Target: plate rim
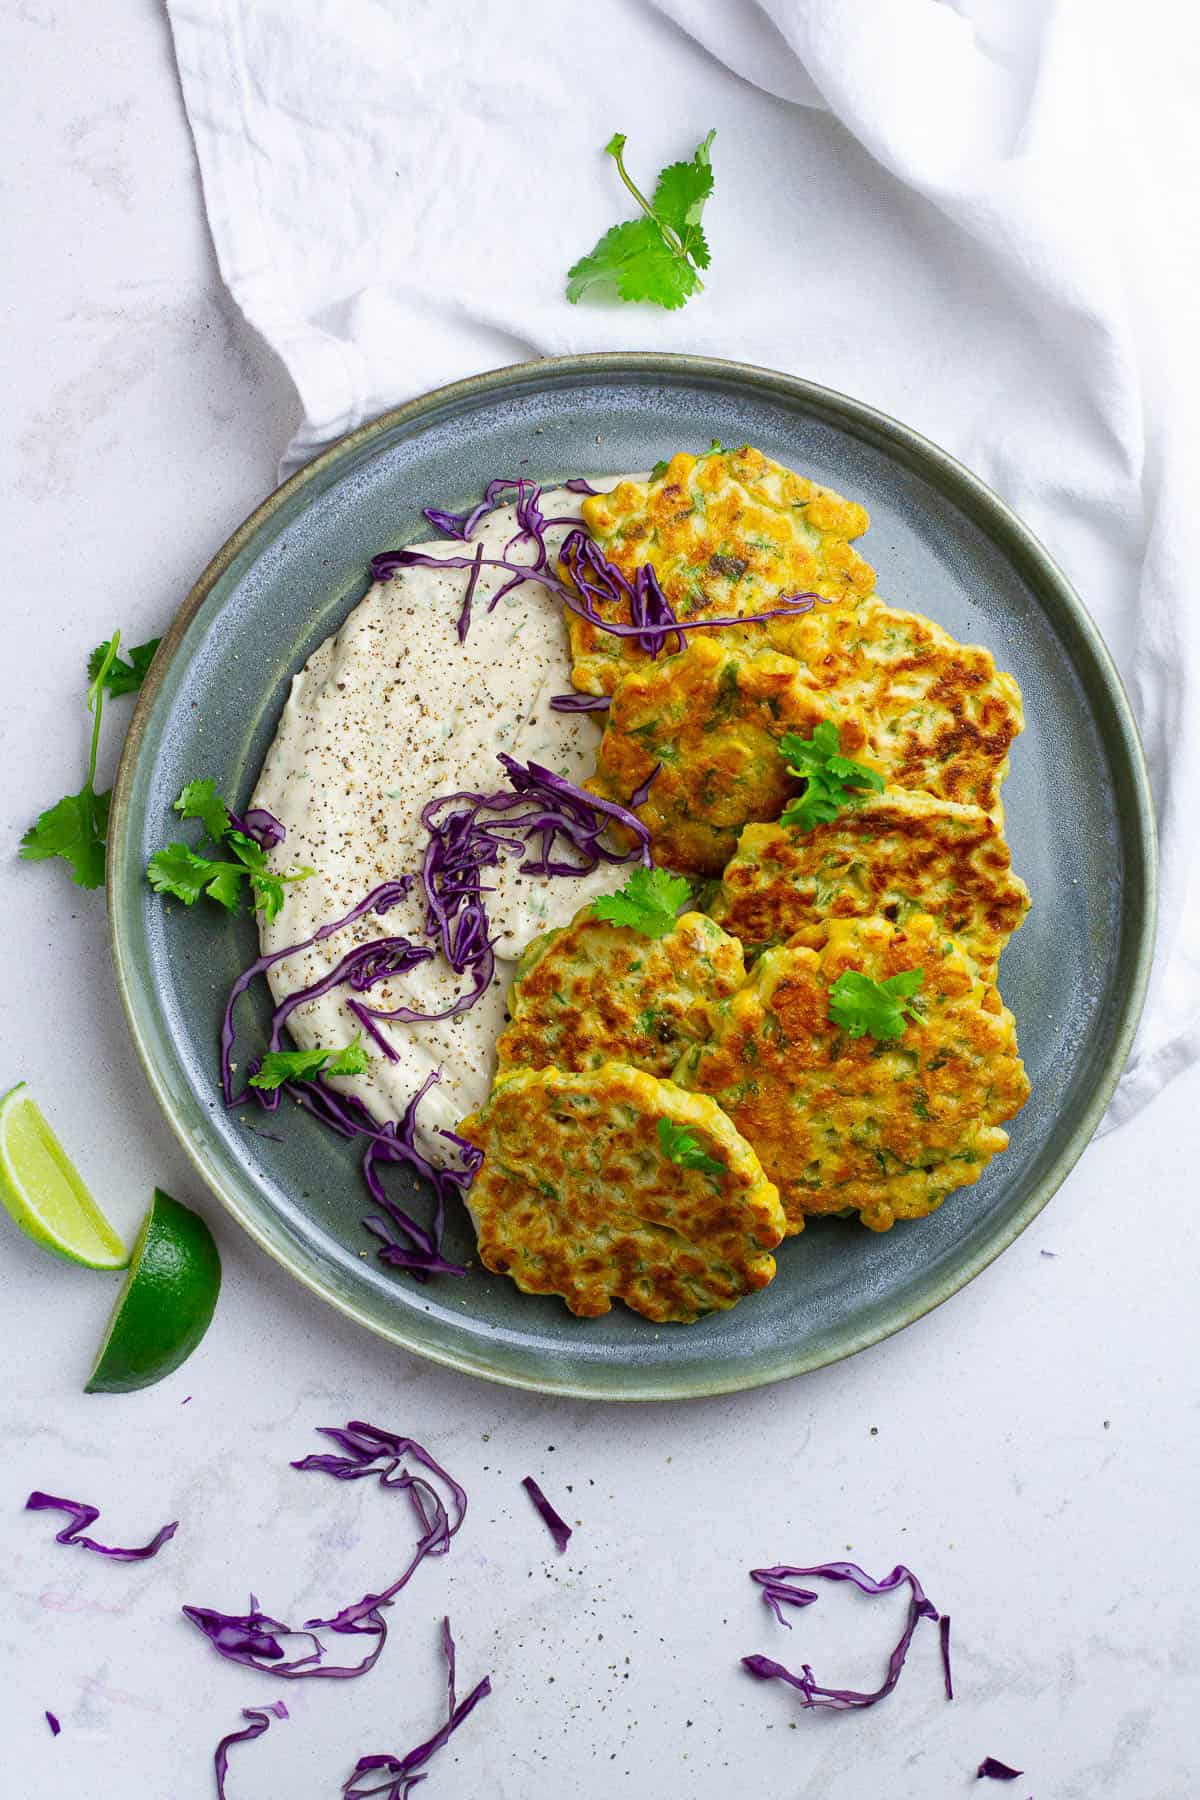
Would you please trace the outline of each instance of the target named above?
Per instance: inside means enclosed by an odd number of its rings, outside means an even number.
[[[991,488],[948,452],[890,414],[832,388],[764,366],[687,353],[607,351],[543,358],[492,369],[431,389],[353,429],[306,463],[254,508],[211,559],[182,602],[165,634],[135,704],[113,785],[109,826],[106,889],[110,949],[118,992],[136,1051],[159,1108],[205,1186],[257,1244],[303,1286],[371,1333],[435,1364],[514,1388],[573,1399],[647,1401],[696,1399],[773,1384],[844,1360],[916,1322],[968,1285],[1022,1234],[1053,1197],[1093,1136],[1127,1060],[1142,1012],[1154,955],[1158,894],[1157,834],[1151,786],[1135,717],[1115,662],[1081,597],[1039,539]],[[114,872],[122,863],[136,767],[158,691],[193,619],[231,563],[307,487],[390,432],[438,408],[491,395],[518,382],[656,374],[719,378],[774,392],[811,409],[835,414],[902,450],[975,517],[985,516],[1007,555],[1013,547],[1053,592],[1092,658],[1114,714],[1131,781],[1140,863],[1134,940],[1127,955],[1131,975],[1108,1053],[1069,1138],[1017,1212],[915,1304],[899,1302],[880,1322],[769,1366],[699,1371],[683,1383],[609,1364],[598,1364],[592,1378],[498,1368],[468,1348],[430,1346],[399,1315],[392,1324],[332,1288],[316,1270],[271,1238],[241,1196],[205,1161],[155,1064],[141,1008],[155,1004],[152,982],[140,982],[132,952],[133,918],[125,913]]]

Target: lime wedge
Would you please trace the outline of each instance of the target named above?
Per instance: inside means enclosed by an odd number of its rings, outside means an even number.
[[[179,1367],[201,1341],[212,1317],[220,1288],[221,1272],[217,1248],[207,1225],[198,1215],[157,1189],[133,1249],[129,1272],[120,1292],[85,1391],[121,1394],[152,1385]]]
[[[38,1244],[73,1263],[97,1270],[124,1269],[130,1259],[127,1250],[91,1196],[35,1101],[28,1095],[25,1083],[19,1083],[0,1100],[0,1199],[18,1226]]]

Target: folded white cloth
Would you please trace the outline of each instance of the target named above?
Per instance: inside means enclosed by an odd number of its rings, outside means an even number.
[[[1200,902],[1187,795],[1200,792],[1200,623],[1182,582],[1196,545],[1198,450],[1170,369],[1194,311],[1156,210],[1162,157],[1147,171],[1164,110],[1131,96],[1123,64],[1130,21],[1100,0],[961,0],[602,0],[493,6],[422,0],[167,0],[220,270],[244,312],[292,371],[306,415],[282,472],[388,405],[451,379],[537,355],[610,348],[689,350],[781,367],[859,396],[911,423],[976,469],[1039,533],[1085,597],[1121,667],[1139,718],[1158,800],[1163,876],[1158,958],[1143,1028],[1108,1119],[1116,1123],[1200,1053]],[[706,217],[715,254],[703,293],[682,312],[564,302],[565,268],[630,209],[600,148],[620,128],[639,172],[685,155],[715,125],[717,183]]]

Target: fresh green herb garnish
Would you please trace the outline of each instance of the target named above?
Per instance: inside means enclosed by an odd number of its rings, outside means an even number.
[[[231,911],[238,911],[245,869],[224,859],[212,859],[202,855],[184,843],[174,842],[152,856],[147,866],[147,877],[155,891],[172,896],[191,906],[205,893]]]
[[[211,779],[205,778],[187,784],[172,805],[184,820],[197,819],[202,822],[209,837],[216,843],[221,842],[230,828],[229,811]]]
[[[651,938],[662,938],[674,928],[678,912],[692,897],[689,881],[664,869],[639,867],[632,872],[621,891],[596,899],[593,905],[594,917],[612,924],[630,927]]]
[[[283,906],[286,886],[314,875],[311,866],[275,874],[269,867],[267,855],[258,843],[233,826],[229,809],[210,779],[204,778],[188,783],[173,804],[183,819],[199,819],[214,847],[226,846],[236,860],[212,857],[184,843],[174,842],[152,855],[146,868],[147,878],[157,892],[170,895],[191,906],[204,894],[234,913],[239,909],[243,881],[248,880],[254,909],[262,911],[270,922],[275,919]]]
[[[892,1040],[904,1034],[907,1020],[921,1023],[921,1013],[904,1002],[922,986],[925,971],[918,968],[900,972],[880,982],[853,970],[842,971],[829,990],[828,1018],[856,1039],[868,1034],[880,1040]]]
[[[63,797],[54,806],[42,812],[34,825],[22,836],[19,855],[26,860],[62,859],[72,868],[74,882],[87,890],[102,886],[105,874],[105,849],[111,792],[95,793],[95,782],[99,739],[106,683],[117,656],[121,634],[115,631],[93,668],[86,701],[93,717],[86,782],[79,793]]]
[[[93,890],[104,883],[105,853],[111,794],[95,792],[95,777],[104,695],[117,696],[138,690],[160,641],[156,639],[130,650],[128,662],[119,656],[120,632],[114,631],[112,637],[96,647],[88,659],[87,703],[93,719],[87,778],[79,794],[68,795],[40,814],[36,823],[22,836],[19,854],[25,860],[63,859],[71,867],[75,883]]]
[[[105,690],[112,698],[139,691],[161,639],[156,638],[130,650],[126,660],[115,655],[115,644],[106,640],[92,652],[88,665],[89,680],[94,680],[112,650],[114,655],[109,661],[104,679]]]
[[[230,831],[226,840],[249,876],[255,910],[263,911],[268,921],[273,921],[281,910],[285,899],[285,886],[311,877],[317,871],[308,866],[278,874],[269,870],[266,854],[258,844],[238,830]]]
[[[621,301],[650,301],[669,309],[678,308],[703,287],[698,271],[709,266],[710,254],[700,220],[714,183],[710,151],[715,131],[710,131],[689,161],[673,163],[660,172],[652,200],[647,200],[631,179],[622,160],[626,137],[617,132],[604,149],[616,161],[620,177],[644,215],[611,228],[568,272],[566,296],[573,304],[594,283],[614,285]]]
[[[351,1043],[339,1051],[320,1048],[311,1050],[271,1051],[264,1054],[260,1068],[250,1079],[249,1085],[263,1089],[276,1089],[288,1081],[310,1081],[323,1072],[333,1075],[357,1075],[367,1072],[370,1060],[358,1034]]]
[[[684,1168],[722,1176],[727,1172],[726,1165],[706,1154],[695,1136],[685,1128],[666,1118],[660,1118],[657,1127],[658,1141],[663,1154],[669,1161]]]
[[[840,754],[840,738],[837,726],[827,719],[816,726],[810,739],[789,733],[780,740],[779,748],[793,773],[807,782],[805,792],[788,804],[781,816],[781,823],[807,832],[818,824],[833,821],[845,808],[858,804],[852,789],[884,790],[884,778],[875,771]]]

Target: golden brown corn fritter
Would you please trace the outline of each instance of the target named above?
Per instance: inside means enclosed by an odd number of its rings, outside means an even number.
[[[769,950],[760,957],[746,986],[716,1009],[713,1038],[685,1053],[674,1079],[715,1099],[754,1149],[782,1198],[790,1232],[802,1229],[804,1214],[853,1210],[875,1231],[932,1212],[953,1189],[972,1184],[1009,1139],[999,1125],[1022,1107],[1030,1089],[1017,1050],[1014,1020],[994,987],[979,981],[967,959],[927,915],[915,914],[903,928],[878,917],[829,921],[820,950],[793,944]],[[829,991],[844,970],[857,970],[879,981],[918,967],[925,979],[913,1003],[921,1018],[894,1041],[851,1037],[829,1017]]]
[[[746,979],[742,945],[706,916],[691,911],[678,918],[673,929],[657,939],[596,918],[589,903],[566,927],[533,940],[518,964],[508,1001],[511,1023],[497,1042],[497,1080],[513,1069],[550,1067],[579,1072],[614,1060],[660,1077],[669,1076],[686,1047],[709,1036],[710,1006],[733,995]]]
[[[585,498],[580,509],[589,531],[606,557],[631,581],[641,565],[652,564],[675,617],[680,619],[737,618],[774,608],[782,595],[812,593],[841,602],[873,593],[875,576],[850,543],[869,528],[867,510],[769,460],[748,445],[740,449],[672,457],[660,475],[647,481],[623,481],[611,492]],[[567,616],[576,687],[589,694],[611,694],[627,668],[650,660],[634,639],[613,637],[573,614]],[[613,612],[614,619],[628,621],[628,607]]]
[[[982,979],[994,981],[1001,951],[1029,908],[1028,889],[1011,870],[1009,849],[992,817],[977,807],[960,805],[926,793],[892,789],[865,795],[857,805],[806,832],[779,824],[752,824],[744,830],[709,911],[750,953],[786,941],[820,944],[827,919],[876,915],[902,925],[917,910],[934,916],[942,934],[953,936]]]
[[[579,1317],[605,1314],[616,1297],[653,1321],[690,1321],[769,1284],[776,1269],[770,1251],[784,1236],[785,1222],[776,1189],[764,1175],[758,1159],[715,1102],[612,1061],[592,1070],[570,1073],[551,1068],[519,1071],[498,1082],[485,1106],[458,1128],[485,1156],[467,1197],[485,1267],[508,1275],[525,1292],[560,1295]],[[712,1169],[682,1167],[663,1152],[659,1122],[687,1130]]]

